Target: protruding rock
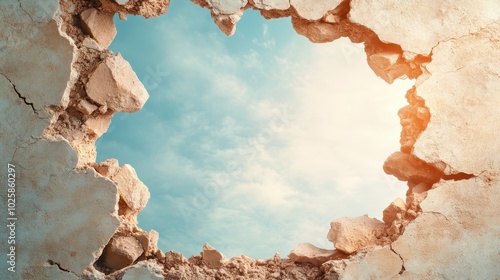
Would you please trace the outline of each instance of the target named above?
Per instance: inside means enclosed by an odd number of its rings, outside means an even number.
[[[395,152],[386,160],[383,167],[385,172],[392,175],[396,176],[399,180],[404,181],[412,181],[423,182],[432,184],[438,181],[444,175],[442,171],[419,159],[412,155],[406,153],[400,152]]]
[[[383,220],[386,225],[390,226],[394,220],[398,219],[398,215],[401,219],[401,215],[406,211],[406,207],[405,202],[400,198],[398,198],[392,202],[383,212]]]
[[[328,240],[334,243],[334,247],[348,254],[358,251],[362,249],[377,245],[384,232],[385,224],[374,218],[370,218],[366,215],[362,216],[353,218],[349,217],[343,217],[331,222],[331,228],[327,236]]]
[[[202,258],[202,263],[208,267],[209,268],[213,269],[217,269],[221,267],[226,258],[225,257],[222,253],[218,251],[206,242],[203,247],[203,250],[201,254]]]
[[[235,33],[236,29],[236,24],[240,19],[243,13],[241,11],[239,12],[234,14],[228,15],[213,15],[213,17],[214,21],[219,28],[224,34],[228,36],[232,36]]]
[[[189,261],[180,253],[172,251],[168,251],[165,255],[165,261],[164,259],[165,269],[167,270],[171,269],[170,268],[179,266],[187,264]]]
[[[102,48],[106,48],[110,45],[117,33],[113,20],[113,14],[109,13],[104,13],[97,10],[93,8],[91,8],[82,12],[80,16],[82,20],[85,29],[97,42]]]
[[[119,169],[119,164],[117,159],[108,159],[103,162],[94,165],[94,169],[95,168],[97,172],[106,177],[111,178]]]
[[[409,73],[411,69],[410,66],[401,61],[402,59],[401,54],[392,52],[381,52],[373,54],[368,57],[368,64],[377,75],[383,79],[388,83],[392,84],[393,81],[398,78],[404,76]]]
[[[312,22],[298,18],[293,17],[292,22],[293,26],[297,33],[306,37],[312,42],[317,43],[324,43],[333,41],[341,37],[342,35],[341,31],[338,24],[334,24],[322,22]]]
[[[294,7],[300,17],[307,20],[314,21],[321,19],[328,11],[333,10],[344,1],[342,0],[317,0],[313,2],[306,0],[290,0],[290,4]]]
[[[297,248],[293,249],[288,256],[292,261],[300,263],[309,263],[319,267],[323,263],[331,259],[339,251],[333,250],[321,249],[309,243],[300,243]]]
[[[128,207],[133,213],[137,213],[141,211],[146,205],[148,200],[149,200],[150,194],[146,186],[139,180],[135,171],[130,165],[126,164],[122,166],[112,178],[113,181],[117,184],[119,193],[121,197]]]
[[[97,138],[103,135],[108,129],[111,122],[111,118],[112,116],[113,115],[110,114],[106,115],[101,115],[94,117],[89,118],[85,123],[89,131],[90,132],[94,134],[96,138]]]
[[[128,266],[134,263],[144,252],[144,251],[138,240],[131,236],[120,236],[116,237],[113,237],[105,249],[104,256],[104,264],[108,267],[114,270],[118,270]]]
[[[92,100],[101,105],[105,105],[110,109],[116,112],[134,112],[140,110],[147,100],[149,96],[144,86],[139,80],[129,63],[119,54],[107,58],[97,66],[96,70],[92,73],[86,85],[87,94]]]

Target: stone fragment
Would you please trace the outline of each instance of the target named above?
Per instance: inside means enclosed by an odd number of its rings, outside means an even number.
[[[402,181],[412,181],[423,182],[427,183],[432,184],[440,180],[444,175],[442,171],[431,165],[409,154],[401,152],[395,152],[386,160],[383,167],[385,172],[388,174],[393,175]]]
[[[250,1],[257,9],[266,10],[286,10],[290,8],[290,1],[288,0],[252,0]]]
[[[348,217],[342,217],[331,222],[331,228],[327,236],[328,240],[334,243],[335,248],[344,252],[350,254],[359,250],[377,245],[378,239],[382,237],[385,227],[384,223],[374,218],[370,218],[366,215],[354,218]]]
[[[292,261],[300,263],[309,263],[319,267],[323,263],[331,259],[339,251],[332,250],[322,249],[315,246],[309,243],[300,243],[297,248],[293,249],[288,256]]]
[[[147,100],[149,96],[144,86],[139,80],[129,63],[119,54],[109,57],[99,64],[95,70],[90,76],[89,80],[86,85],[87,94],[92,100],[101,105],[103,105],[115,112],[134,112],[140,110]]]
[[[322,22],[311,22],[304,20],[296,18],[292,18],[292,22],[293,26],[297,33],[306,37],[313,43],[324,43],[334,41],[342,36],[342,30],[340,29],[338,24],[334,24]]]
[[[162,275],[162,267],[157,264],[153,262],[149,261],[140,262],[126,270],[121,279],[124,280],[161,280],[166,279]]]
[[[119,169],[119,164],[117,159],[108,159],[103,162],[94,165],[94,169],[95,168],[97,172],[106,177],[110,178],[116,174],[116,173]]]
[[[99,138],[101,136],[108,130],[109,126],[111,123],[112,114],[107,114],[109,115],[97,115],[99,116],[89,118],[85,123],[85,124],[89,131],[95,135],[95,138]]]
[[[99,11],[94,8],[90,8],[82,12],[80,16],[82,20],[86,32],[92,36],[102,48],[106,48],[110,45],[117,33],[113,20],[113,14],[109,13],[104,13]]]
[[[141,211],[146,205],[148,200],[149,200],[150,194],[146,186],[139,180],[135,171],[130,165],[126,164],[121,167],[111,179],[117,184],[118,189],[120,196],[132,212],[133,213],[137,213]]]
[[[242,15],[241,11],[234,14],[228,15],[213,15],[213,17],[214,21],[219,28],[224,34],[228,36],[232,36],[235,33],[236,29],[236,24],[240,19]]]
[[[385,248],[376,249],[367,253],[365,257],[361,261],[348,263],[342,275],[342,279],[392,279],[398,275],[402,268],[403,264],[401,258],[397,255],[388,247],[383,247]]]
[[[205,243],[203,247],[203,250],[201,254],[202,258],[202,263],[206,266],[211,269],[219,269],[223,264],[226,259],[224,255],[220,252],[207,243]]]
[[[368,64],[372,69],[376,75],[380,77],[390,84],[396,79],[403,76],[407,75],[411,70],[410,66],[401,61],[402,59],[401,54],[392,52],[382,52],[373,54],[368,57]]]
[[[386,225],[390,226],[394,220],[398,219],[398,215],[399,216],[399,220],[406,210],[406,206],[404,201],[400,198],[398,198],[392,202],[383,212],[383,220]]]
[[[165,266],[166,270],[170,270],[170,268],[175,267],[177,267],[183,265],[190,263],[189,262],[183,255],[177,252],[172,251],[168,251],[165,255]]]
[[[111,269],[118,270],[128,266],[134,263],[144,252],[144,251],[138,240],[131,236],[114,236],[111,240],[105,249],[103,256],[103,260],[105,265]]]
[[[144,256],[147,257],[155,255],[157,251],[158,250],[157,245],[159,238],[159,234],[156,230],[151,230],[147,232],[142,230],[137,232],[132,233],[132,236],[136,238],[139,242],[144,250]]]
[[[343,0],[317,0],[313,2],[306,0],[290,0],[290,4],[294,7],[300,17],[307,20],[311,21],[315,21],[321,19],[328,11],[333,10],[343,2]]]
[[[92,104],[86,100],[84,99],[83,99],[78,103],[77,108],[78,110],[85,115],[89,115],[95,111],[98,107]]]

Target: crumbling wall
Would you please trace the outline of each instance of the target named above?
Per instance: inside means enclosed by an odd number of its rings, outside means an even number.
[[[2,211],[2,219],[15,225],[5,236],[14,236],[15,247],[3,242],[2,250],[10,255],[1,267],[7,271],[14,258],[15,272],[6,272],[9,279],[273,279],[392,279],[497,279],[500,275],[500,220],[496,203],[500,197],[500,117],[498,113],[500,80],[500,3],[493,1],[428,1],[420,4],[415,1],[303,0],[192,0],[210,11],[214,21],[225,34],[232,35],[236,29],[236,24],[246,9],[256,9],[266,18],[290,17],[295,31],[315,43],[329,42],[346,36],[354,43],[364,43],[368,66],[388,84],[401,77],[416,79],[415,86],[405,94],[409,105],[401,109],[401,150],[392,154],[384,164],[385,171],[408,183],[407,201],[396,199],[384,212],[383,222],[364,216],[354,218],[344,217],[332,222],[327,237],[335,246],[335,250],[321,249],[306,243],[301,244],[284,259],[278,255],[268,260],[254,260],[244,256],[228,259],[206,243],[201,255],[187,259],[175,252],[163,252],[157,248],[158,232],[146,232],[137,227],[137,214],[145,207],[150,194],[131,166],[112,159],[96,164],[95,140],[107,130],[114,112],[133,112],[141,109],[149,96],[128,63],[121,56],[106,49],[117,33],[112,20],[116,12],[123,19],[129,14],[151,17],[166,13],[169,0],[59,0],[15,0],[0,2],[0,89],[0,107],[4,118],[0,124],[2,168],[13,166],[12,170],[0,174],[2,184],[15,172],[15,211]],[[2,192],[2,199],[7,202],[7,192]]]

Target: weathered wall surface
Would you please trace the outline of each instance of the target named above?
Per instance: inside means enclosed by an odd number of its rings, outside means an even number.
[[[365,44],[368,66],[388,84],[401,77],[415,78],[417,84],[405,94],[409,104],[399,112],[402,127],[401,150],[390,156],[383,166],[385,171],[408,183],[407,201],[396,200],[385,210],[383,222],[363,216],[355,218],[345,217],[332,222],[328,236],[336,250],[320,249],[306,243],[301,244],[284,259],[278,255],[268,260],[253,260],[244,256],[228,259],[206,243],[201,255],[187,259],[175,252],[163,252],[157,248],[158,232],[146,232],[137,227],[136,215],[145,207],[150,193],[129,165],[120,166],[115,159],[95,164],[95,140],[107,130],[113,114],[119,111],[133,112],[141,109],[149,96],[126,60],[106,49],[117,33],[112,20],[116,12],[124,19],[128,13],[150,17],[166,13],[169,0],[102,0],[56,1],[14,0],[0,2],[0,109],[3,118],[0,127],[1,186],[8,183],[7,164],[13,164],[16,175],[16,205],[14,212],[1,211],[1,219],[15,225],[15,248],[4,242],[1,250],[10,254],[0,267],[8,279],[335,279],[496,279],[500,276],[500,216],[497,202],[500,198],[500,94],[500,1],[428,1],[424,3],[414,1],[268,0],[193,0],[199,5],[210,10],[215,23],[228,36],[235,32],[237,23],[246,9],[258,9],[265,18],[290,17],[296,32],[316,43],[328,42],[347,36],[352,42]],[[13,236],[11,228],[2,227],[2,236]],[[15,273],[6,270],[11,267],[12,251],[15,255]],[[2,191],[2,200],[8,202],[7,192]]]

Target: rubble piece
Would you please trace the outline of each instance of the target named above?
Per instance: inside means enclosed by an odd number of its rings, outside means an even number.
[[[113,40],[117,33],[113,20],[113,13],[104,13],[99,11],[94,8],[90,8],[82,12],[80,16],[84,27],[87,33],[89,34],[96,40],[100,47],[104,48],[108,48]]]
[[[142,247],[137,239],[131,236],[115,236],[110,241],[105,249],[103,256],[103,263],[109,268],[115,270],[119,270],[128,266],[134,263],[144,252]]]
[[[135,171],[130,165],[126,164],[119,168],[119,170],[111,178],[117,185],[120,196],[126,204],[131,213],[128,214],[140,212],[146,205],[150,197],[150,194],[146,186],[139,180]]]
[[[136,238],[139,242],[144,250],[144,257],[146,258],[152,256],[156,254],[158,250],[157,245],[159,238],[159,234],[156,230],[151,230],[147,232],[142,230],[137,232],[132,233],[132,236]]]
[[[362,260],[358,262],[351,262],[347,264],[342,275],[342,279],[392,279],[397,276],[402,269],[403,263],[400,257],[388,247],[385,247],[368,252]]]
[[[427,183],[432,184],[440,180],[444,175],[442,171],[431,165],[419,159],[412,155],[406,153],[400,152],[395,152],[386,160],[383,167],[385,172],[389,174],[393,175],[402,181],[414,181]]]
[[[332,221],[330,230],[327,236],[328,240],[334,243],[335,248],[349,254],[380,244],[380,238],[383,237],[385,227],[384,223],[374,218],[370,218],[366,215],[353,218],[349,217],[343,217]]]
[[[161,280],[165,279],[162,274],[162,267],[155,262],[147,261],[142,261],[132,266],[126,270],[121,279],[122,280]]]
[[[119,54],[106,58],[103,62],[99,64],[94,72],[90,76],[89,80],[86,85],[87,94],[93,101],[101,105],[105,105],[114,112],[134,112],[141,109],[149,97],[149,96],[144,86],[139,80],[135,73],[131,68],[130,64]]]
[[[394,80],[400,77],[404,76],[411,71],[411,67],[404,62],[400,53],[388,52],[380,52],[370,55],[368,58],[368,64],[377,75],[385,80],[387,83],[392,84]]]
[[[343,2],[343,0],[316,0],[313,5],[309,0],[290,0],[291,5],[297,12],[300,17],[307,20],[311,21],[315,21],[321,19],[328,11],[333,10]]]
[[[206,266],[211,269],[219,269],[223,264],[226,260],[225,256],[210,245],[208,243],[204,243],[203,250],[201,254],[202,258],[202,263]]]
[[[78,110],[85,115],[89,115],[93,113],[98,107],[92,104],[86,100],[84,99],[83,99],[78,103],[77,108]]]
[[[343,32],[338,24],[334,24],[322,22],[312,22],[297,18],[292,18],[292,23],[295,30],[300,34],[308,38],[311,42],[316,43],[324,43],[331,42],[341,37]]]
[[[229,15],[217,15],[213,16],[214,20],[216,24],[224,34],[228,36],[232,36],[235,33],[236,29],[236,23],[240,20],[243,13],[241,12],[237,12],[237,13]]]
[[[98,163],[93,166],[96,170],[99,173],[103,176],[110,178],[119,170],[119,164],[117,159],[108,159],[103,162]]]
[[[400,198],[398,198],[392,202],[383,212],[383,220],[386,225],[390,226],[394,220],[397,220],[399,215],[399,219],[401,219],[401,216],[405,213],[406,209],[406,205],[404,201]]]
[[[336,250],[332,250],[322,249],[315,246],[309,243],[300,243],[297,248],[293,249],[288,256],[292,261],[299,263],[309,263],[314,265],[319,266],[325,262],[340,255],[345,256],[343,253]]]
[[[169,270],[174,267],[176,268],[180,266],[188,264],[190,262],[183,255],[177,252],[172,251],[168,251],[165,255],[164,263],[166,271],[167,270]]]
[[[94,117],[89,118],[85,123],[85,124],[88,129],[90,133],[93,133],[95,138],[99,138],[100,137],[108,130],[109,126],[111,123],[111,119],[112,115],[110,114],[106,114],[108,115],[101,115]]]

